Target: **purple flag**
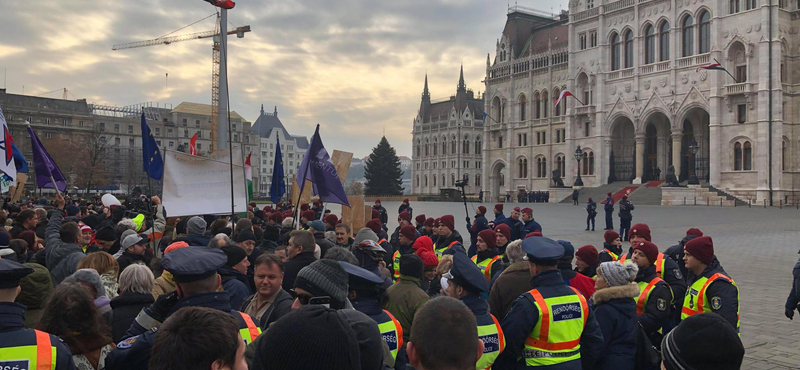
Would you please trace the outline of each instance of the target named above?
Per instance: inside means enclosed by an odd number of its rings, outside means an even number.
[[[298,170],[297,182],[302,192],[306,179],[313,183],[313,193],[319,196],[320,201],[339,204],[350,206],[344,187],[339,178],[338,173],[327,152],[323,144],[319,135],[319,124],[317,126],[309,147]]]
[[[31,138],[31,143],[33,155],[33,159],[36,176],[36,182],[37,188],[57,188],[62,192],[66,190],[67,186],[67,182],[63,174],[57,166],[55,162],[47,152],[36,134],[32,128],[28,125],[27,129]],[[56,182],[55,187],[52,183],[53,178]]]

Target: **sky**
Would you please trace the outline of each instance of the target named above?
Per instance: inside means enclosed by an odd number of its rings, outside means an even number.
[[[505,23],[508,1],[498,0],[290,0],[272,1],[238,0],[235,9],[228,12],[229,28],[250,24],[252,31],[243,38],[229,37],[228,72],[231,108],[251,122],[258,118],[261,103],[269,113],[277,106],[279,117],[291,134],[311,137],[318,122],[321,126],[321,135],[326,148],[353,152],[357,158],[367,156],[384,133],[399,155],[411,156],[412,122],[418,111],[426,71],[433,100],[454,95],[462,63],[467,87],[482,93],[487,52],[493,54]],[[67,87],[69,100],[85,98],[88,102],[123,106],[147,102],[176,105],[183,101],[211,104],[211,39],[205,39],[112,52],[113,44],[153,39],[168,34],[214,13],[214,7],[200,0],[80,0],[4,1],[0,21],[0,72],[4,72],[7,92],[61,98],[62,92],[45,93]],[[518,5],[555,13],[567,7],[567,0],[519,0]],[[176,35],[214,30],[214,16],[172,34]]]

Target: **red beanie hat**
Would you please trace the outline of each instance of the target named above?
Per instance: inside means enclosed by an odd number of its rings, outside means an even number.
[[[416,229],[411,225],[405,225],[407,226],[403,226],[400,230],[400,234],[411,240],[415,240],[416,236]]]
[[[411,215],[406,211],[402,211],[398,216],[398,220],[405,220],[410,223],[411,221]]]
[[[309,221],[313,221],[316,219],[315,216],[316,215],[314,211],[310,210],[306,210],[308,211],[303,211],[301,214],[301,218],[305,218]]]
[[[604,234],[604,238],[605,242],[610,244],[615,240],[621,236],[615,231],[611,230],[607,230]]]
[[[588,264],[588,265],[596,267],[598,264],[599,254],[597,250],[594,246],[590,245],[586,245],[579,248],[575,255]]]
[[[696,228],[692,228],[688,230],[686,234],[687,236],[692,235],[699,237],[701,237],[703,236],[703,232],[700,230]]]
[[[423,224],[425,222],[426,218],[427,217],[423,214],[421,214],[415,217],[415,221],[419,224]]]
[[[491,249],[496,247],[496,232],[493,231],[489,229],[486,229],[479,232],[477,236],[481,238],[487,245],[488,249]]]
[[[708,266],[713,262],[714,252],[713,241],[711,237],[707,236],[703,236],[692,239],[684,245],[684,251],[690,254]]]
[[[422,236],[418,238],[417,238],[414,243],[413,242],[412,248],[418,251],[423,250],[433,251],[433,242],[431,238],[427,236]]]
[[[380,220],[376,218],[371,220],[366,223],[366,227],[371,229],[375,234],[379,234],[381,229],[381,224]]]
[[[454,222],[454,216],[452,215],[445,215],[444,216],[443,215],[438,223],[445,226],[452,231],[455,231]]]
[[[611,191],[610,193],[609,191],[607,194],[608,197],[611,197],[612,195]]]
[[[426,268],[438,266],[439,262],[437,257],[435,253],[429,251],[418,250],[417,254],[421,259],[423,264],[423,268]]]
[[[426,218],[424,222],[424,226],[430,227],[434,227],[435,223],[435,220],[432,218]]]
[[[524,239],[526,239],[532,237],[541,237],[544,235],[539,231],[533,231],[535,232],[531,232],[525,235]]]
[[[283,215],[284,218],[293,217],[293,214],[291,210],[288,210],[284,212]]]
[[[178,249],[190,246],[185,242],[181,241],[179,242],[175,242],[171,244],[165,249],[164,253],[165,255],[177,249]]]
[[[336,226],[337,225],[339,221],[337,216],[332,214],[329,215],[325,217],[325,222],[332,226]]]
[[[531,208],[527,208],[527,207],[522,209],[522,213],[532,215],[533,211]]]
[[[479,206],[478,208],[478,212],[483,215],[485,215],[487,211],[486,207],[484,206]]]
[[[280,213],[276,212],[269,216],[269,219],[279,224],[280,223],[283,221],[283,215]]]
[[[409,199],[407,198],[403,200],[403,203],[409,203]]]
[[[656,245],[649,241],[643,241],[645,242],[640,242],[633,245],[632,248],[634,250],[641,250],[649,260],[651,264],[654,264],[658,256],[659,251]]]
[[[500,233],[504,235],[509,242],[511,241],[511,231],[509,226],[505,224],[500,224],[496,226],[494,231],[497,233]]]
[[[381,200],[380,199],[376,199],[375,202],[375,204],[381,204]]]
[[[380,212],[377,210],[376,209],[372,209],[371,216],[372,216],[371,219],[378,219],[380,216]]]
[[[630,231],[629,234],[629,238],[630,238],[636,235],[640,236],[644,238],[648,241],[651,241],[651,235],[650,231],[649,226],[643,223],[639,223],[632,226]]]
[[[503,204],[501,203],[499,203],[494,206],[494,207],[497,211],[502,212],[503,212]]]
[[[309,209],[309,208],[308,204],[302,204],[300,208],[302,210],[300,211],[305,211]]]

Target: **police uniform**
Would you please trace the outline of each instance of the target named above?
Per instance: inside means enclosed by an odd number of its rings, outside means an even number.
[[[716,259],[712,264],[707,266],[700,276],[690,274],[689,287],[686,292],[681,313],[681,320],[693,315],[705,312],[714,312],[725,318],[739,333],[740,314],[739,291],[735,282],[723,269]]]
[[[673,295],[669,285],[655,274],[655,266],[651,265],[646,268],[639,270],[635,281],[639,287],[640,294],[636,299],[637,314],[639,318],[639,322],[650,340],[654,345],[658,346],[663,336],[663,327],[670,321],[671,317],[672,302],[674,301]]]
[[[177,291],[163,295],[152,305],[142,310],[121,342],[106,356],[106,370],[121,369],[147,369],[152,348],[161,319],[165,319],[178,310],[185,307],[201,307],[212,308],[231,313],[239,323],[240,333],[246,344],[254,341],[261,332],[252,316],[232,309],[230,305],[230,297],[227,292],[221,291],[202,293],[186,297],[178,297]],[[215,275],[217,270],[227,262],[227,256],[220,249],[201,247],[186,247],[174,251],[164,256],[162,266],[173,275],[174,280],[178,284],[195,282]],[[162,303],[173,298],[176,302],[172,307]],[[166,309],[166,313],[157,312]]]
[[[669,285],[674,297],[682,297],[686,294],[687,288],[687,283],[686,278],[682,273],[677,263],[665,254],[659,252],[657,259],[653,263],[655,270],[657,276],[665,281]],[[627,261],[630,261],[632,256],[632,247],[627,253],[620,256],[618,261],[623,264]],[[672,305],[673,312],[681,310],[682,302],[680,299],[675,299]]]
[[[530,369],[543,368],[561,370],[580,370],[586,368],[592,368],[603,347],[603,336],[595,317],[585,298],[575,289],[566,285],[559,270],[554,269],[542,272],[532,277],[530,283],[534,289],[521,295],[515,302],[501,324],[507,344],[505,351],[495,361],[495,368],[512,369]],[[538,237],[523,239],[522,248],[527,253],[529,261],[539,264],[551,264],[554,268],[558,260],[562,258],[565,252],[564,247],[549,238]]]
[[[383,340],[386,345],[384,349],[391,358],[390,362],[386,355],[384,362],[394,368],[404,368],[407,361],[402,337],[403,333],[401,325],[389,311],[382,309],[381,304],[378,298],[385,291],[384,280],[372,272],[349,263],[339,261],[340,264],[348,274],[348,280],[349,290],[356,291],[357,298],[351,300],[354,309],[366,315],[376,322]]]
[[[465,289],[469,294],[459,298],[472,312],[476,316],[478,337],[484,343],[484,350],[482,355],[476,363],[476,369],[490,369],[496,359],[505,349],[505,339],[502,328],[496,318],[490,314],[488,304],[483,295],[489,292],[489,283],[478,266],[469,259],[465,254],[458,253],[453,255],[453,264],[450,271],[442,276],[453,283]]]
[[[0,302],[0,369],[32,370],[36,369],[71,370],[75,368],[69,348],[56,336],[45,332],[24,327],[26,306],[12,302]],[[0,259],[0,290],[19,288],[19,281],[24,277],[32,273],[33,269],[9,259]]]

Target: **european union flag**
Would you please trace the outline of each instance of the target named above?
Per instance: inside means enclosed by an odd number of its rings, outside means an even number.
[[[158,145],[147,124],[144,113],[142,113],[141,120],[142,141],[143,163],[143,170],[148,173],[148,176],[154,179],[159,180],[163,178],[164,164]]]
[[[270,190],[270,196],[271,200],[275,205],[279,202],[281,198],[286,192],[286,185],[284,181],[284,168],[279,138],[278,136],[277,141],[276,152],[274,161],[273,174]]]

